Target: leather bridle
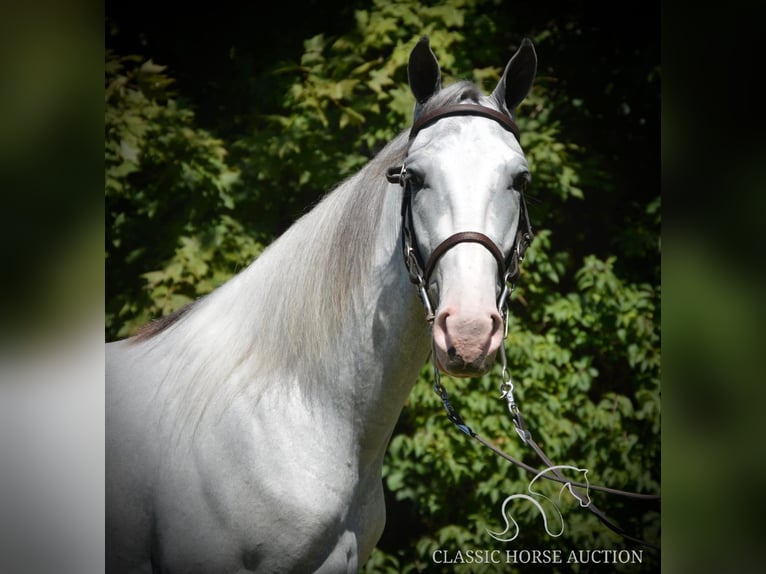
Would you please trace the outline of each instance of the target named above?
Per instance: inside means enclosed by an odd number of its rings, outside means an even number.
[[[462,231],[449,236],[434,249],[426,261],[419,250],[412,215],[412,181],[405,164],[388,169],[386,176],[389,182],[400,184],[404,189],[401,208],[402,230],[402,252],[411,282],[415,285],[425,308],[427,321],[432,324],[434,317],[434,310],[428,292],[429,281],[436,265],[446,252],[462,243],[476,243],[486,248],[497,262],[499,272],[498,276],[502,281],[500,293],[497,300],[498,310],[504,315],[507,311],[508,296],[520,274],[520,264],[533,237],[523,192],[519,189],[520,197],[520,210],[518,227],[514,243],[508,255],[504,255],[500,247],[486,235],[477,231]],[[417,118],[408,134],[410,143],[422,129],[446,117],[471,115],[491,119],[513,134],[518,140],[520,136],[519,129],[509,116],[496,110],[477,104],[452,104],[435,109]]]
[[[389,182],[399,184],[404,188],[401,209],[402,231],[402,252],[411,282],[416,286],[425,310],[429,326],[434,322],[434,310],[428,292],[428,284],[437,263],[452,248],[462,243],[475,243],[483,246],[490,252],[497,263],[502,283],[497,302],[498,309],[503,317],[507,335],[509,299],[520,273],[520,265],[533,236],[523,191],[519,189],[520,197],[520,211],[516,237],[510,251],[506,256],[495,242],[486,235],[477,231],[461,231],[450,236],[439,244],[425,261],[418,248],[412,214],[412,181],[407,171],[407,165],[403,164],[387,170],[386,177]],[[631,535],[608,519],[605,514],[589,501],[584,505],[588,489],[644,500],[660,500],[658,495],[641,494],[594,485],[580,483],[566,479],[532,438],[513,396],[513,385],[506,363],[504,343],[501,347],[502,381],[500,385],[501,399],[506,400],[516,432],[524,443],[530,446],[552,475],[538,470],[509,455],[471,429],[457,412],[449,400],[449,395],[440,381],[439,370],[434,361],[434,390],[441,399],[449,419],[463,432],[513,464],[530,472],[537,473],[543,477],[570,486],[570,492],[606,526],[629,541],[656,549],[656,546]],[[444,118],[467,115],[487,118],[496,122],[515,136],[519,141],[520,133],[518,127],[508,115],[493,109],[476,104],[455,104],[443,106],[428,112],[416,119],[409,133],[409,142],[413,140],[420,130]]]

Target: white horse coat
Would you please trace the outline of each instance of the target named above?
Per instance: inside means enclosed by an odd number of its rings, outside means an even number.
[[[504,252],[510,250],[519,217],[519,196],[512,184],[529,171],[516,137],[486,118],[465,116],[443,119],[421,131],[410,143],[404,133],[288,230],[242,273],[176,316],[151,326],[139,336],[107,345],[107,571],[199,573],[250,572],[357,572],[372,551],[386,523],[381,473],[384,454],[399,413],[431,349],[442,369],[462,375],[486,372],[502,339],[502,324],[495,305],[498,281],[496,261],[482,245],[465,243],[454,247],[438,262],[428,289],[438,306],[431,334],[400,254],[402,188],[385,181],[386,169],[405,160],[419,179],[412,204],[420,251],[429,254],[444,237],[467,228],[488,235]],[[509,114],[528,92],[535,70],[534,49],[526,41],[510,62],[495,92],[487,98],[465,83],[441,90],[439,67],[425,39],[413,51],[408,69],[418,115],[433,106],[469,99]]]

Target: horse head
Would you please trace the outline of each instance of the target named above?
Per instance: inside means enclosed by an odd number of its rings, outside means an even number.
[[[402,211],[404,252],[412,281],[418,285],[432,325],[432,344],[435,362],[439,369],[454,376],[478,376],[489,370],[504,339],[504,312],[508,282],[515,281],[523,250],[531,239],[522,192],[530,180],[529,167],[519,142],[513,112],[530,90],[536,72],[537,60],[532,43],[525,39],[508,63],[494,91],[486,97],[473,84],[462,82],[442,89],[440,66],[424,36],[411,52],[408,67],[409,84],[416,101],[409,146],[399,179],[404,188]]]

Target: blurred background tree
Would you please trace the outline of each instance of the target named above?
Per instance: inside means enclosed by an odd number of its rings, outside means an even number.
[[[127,336],[150,318],[168,313],[218,286],[261,253],[262,248],[411,122],[412,101],[406,82],[406,58],[419,35],[428,34],[447,82],[469,78],[489,91],[524,35],[534,39],[540,64],[536,86],[517,114],[534,179],[527,200],[536,235],[515,294],[508,350],[518,398],[534,435],[555,462],[589,468],[592,482],[658,493],[660,472],[659,3],[606,6],[583,2],[552,3],[457,0],[448,3],[370,0],[355,2],[283,2],[251,6],[216,4],[214,12],[166,12],[146,2],[107,6],[106,120],[107,294],[107,339]],[[440,571],[430,558],[435,548],[623,548],[625,543],[568,500],[563,505],[566,532],[556,540],[547,537],[538,516],[528,508],[517,511],[522,536],[505,546],[486,533],[504,528],[499,506],[506,495],[525,491],[529,477],[494,457],[451,427],[431,389],[430,371],[425,367],[394,432],[384,471],[388,508],[387,530],[365,570],[372,572]],[[500,374],[496,371],[474,381],[445,380],[457,407],[472,426],[512,454],[533,464],[535,457],[516,440],[503,403],[495,399]],[[594,501],[628,530],[655,542],[659,540],[659,507],[593,494]],[[614,567],[626,571],[654,571],[659,557],[646,552],[643,564]],[[590,568],[564,563],[546,571],[587,572]],[[445,571],[476,571],[446,565]]]

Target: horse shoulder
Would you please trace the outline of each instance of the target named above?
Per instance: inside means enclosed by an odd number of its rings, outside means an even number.
[[[136,377],[135,351],[129,342],[124,341],[106,345],[106,449],[106,493],[105,539],[107,550],[107,570],[111,572],[151,572],[151,550],[153,519],[152,486],[155,470],[160,462],[156,430],[149,406],[151,402],[146,396],[151,385],[150,376]]]
[[[370,554],[382,531],[385,514],[380,476],[360,480],[353,462],[329,452],[322,444],[330,444],[321,429],[305,423],[309,416],[294,409],[276,408],[267,397],[254,414],[248,398],[235,398],[222,416],[216,416],[199,433],[190,456],[181,452],[166,463],[169,468],[157,490],[159,531],[158,536],[164,560],[184,569],[195,563],[205,562],[215,571],[237,567],[252,571],[356,572],[361,563]],[[278,418],[263,413],[282,413]]]

